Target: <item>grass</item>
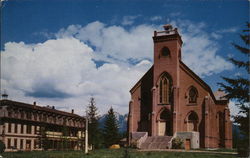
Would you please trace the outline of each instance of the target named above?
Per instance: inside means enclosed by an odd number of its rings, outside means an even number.
[[[202,153],[182,152],[177,152],[157,151],[151,152],[147,151],[143,152],[140,152],[134,149],[130,149],[128,150],[129,154],[128,153],[127,157],[125,155],[125,149],[102,149],[98,150],[92,151],[87,155],[86,155],[81,151],[48,151],[26,152],[6,153],[1,154],[4,158],[145,158],[145,157],[150,158],[234,158],[237,156],[233,155],[219,154],[215,154],[210,152],[206,153]]]

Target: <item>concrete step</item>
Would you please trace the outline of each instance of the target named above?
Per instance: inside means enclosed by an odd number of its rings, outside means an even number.
[[[141,149],[164,149],[168,148],[169,143],[172,137],[173,136],[150,136],[152,137],[148,137],[145,141],[143,144],[142,142]]]

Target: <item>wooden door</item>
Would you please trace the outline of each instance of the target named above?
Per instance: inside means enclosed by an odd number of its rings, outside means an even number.
[[[185,142],[185,150],[190,150],[191,146],[191,140],[190,139],[186,139]]]
[[[164,136],[166,132],[166,122],[164,121],[160,121],[159,124],[159,136]]]

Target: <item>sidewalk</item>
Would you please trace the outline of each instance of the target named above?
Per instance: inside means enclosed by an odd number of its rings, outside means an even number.
[[[224,154],[233,155],[237,155],[237,152],[230,152],[224,151],[226,152],[221,151],[205,150],[193,150],[177,149],[141,149],[143,150],[139,149],[137,150],[141,152],[148,151],[158,151],[162,152],[160,151],[173,152],[187,152],[200,153],[204,153],[219,154]]]

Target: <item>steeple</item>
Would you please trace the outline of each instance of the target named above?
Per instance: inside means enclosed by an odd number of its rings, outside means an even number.
[[[181,47],[183,42],[182,41],[181,37],[178,32],[178,30],[177,28],[173,28],[173,26],[169,24],[167,24],[163,26],[164,30],[162,31],[154,31],[154,34],[153,39],[155,48],[157,47],[162,47],[162,49],[164,48],[166,49],[161,51],[163,52],[159,52],[159,48],[158,48],[158,52],[154,52],[156,53],[154,57],[159,57],[163,55],[164,57],[164,54],[167,50],[166,48],[168,48],[170,52],[169,53],[170,56],[174,56],[173,55],[177,57],[177,59],[181,60]],[[176,44],[174,47],[173,44]],[[173,54],[174,52],[175,54],[175,55]],[[163,54],[159,54],[162,53],[163,53]],[[167,55],[166,53],[165,55]]]

